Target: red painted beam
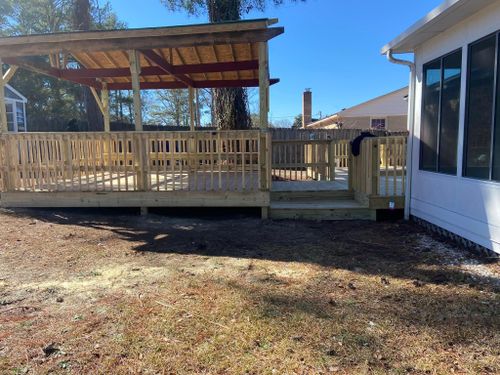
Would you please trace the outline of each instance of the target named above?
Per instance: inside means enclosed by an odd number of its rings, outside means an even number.
[[[61,70],[47,66],[43,66],[39,65],[27,60],[18,58],[11,58],[4,61],[10,65],[16,65],[23,69],[48,76],[60,79],[64,79],[71,82],[92,87],[99,89],[103,88],[102,87],[101,83],[96,80],[92,78],[72,77],[65,77],[61,74]]]
[[[258,70],[258,60],[249,60],[249,61],[202,64],[193,64],[177,66],[173,66],[173,70],[174,74],[212,73],[213,72],[225,72],[249,70]],[[80,69],[68,69],[60,70],[61,77],[67,79],[96,78],[111,78],[130,77],[130,72],[129,68],[115,68],[89,69],[84,68]],[[141,76],[155,76],[167,74],[162,68],[155,66],[153,67],[145,67],[141,68]]]
[[[195,81],[193,83],[195,88],[226,88],[249,87],[258,87],[259,83],[258,79],[250,79],[246,80],[217,80]],[[178,89],[187,88],[190,86],[178,81],[173,81],[171,82],[141,82],[140,86],[142,90],[151,89]],[[132,88],[131,83],[109,83],[107,87],[111,90],[131,90]],[[278,83],[280,79],[270,79],[270,84],[272,85]]]
[[[194,81],[186,75],[182,74],[175,73],[174,66],[168,62],[161,56],[152,50],[140,50],[140,53],[144,55],[149,61],[155,64],[162,69],[165,73],[173,75],[177,80],[185,84],[190,87],[194,87]]]

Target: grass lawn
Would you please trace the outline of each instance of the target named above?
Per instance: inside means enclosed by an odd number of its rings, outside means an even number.
[[[140,217],[121,213],[96,211],[4,210],[0,214],[0,374],[326,374],[500,374],[500,266],[494,260],[472,256],[454,245],[428,234],[413,223],[262,221],[256,218],[233,216],[199,219],[156,216]]]

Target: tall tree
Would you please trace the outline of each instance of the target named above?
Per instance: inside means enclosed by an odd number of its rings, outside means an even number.
[[[160,0],[171,10],[185,10],[190,14],[197,15],[201,13],[206,13],[210,22],[219,22],[240,20],[243,14],[255,9],[263,12],[267,3],[278,5],[284,4],[285,0]],[[249,113],[247,90],[240,88],[223,88],[212,90],[213,104],[213,125],[223,129],[243,129],[250,128],[252,123]],[[289,0],[293,2],[306,0]]]
[[[190,125],[190,119],[189,96],[188,90],[184,89],[177,89],[173,90],[158,90],[153,93],[151,104],[147,106],[145,113],[148,122],[155,125],[172,126],[182,126],[186,127]],[[210,100],[209,95],[206,90],[199,90],[198,97],[198,103],[199,113],[201,117],[207,114],[208,105]]]
[[[82,96],[85,103],[88,125],[88,129],[91,131],[98,131],[103,129],[104,125],[103,116],[91,92],[89,87],[82,86]],[[91,9],[92,9],[90,0],[74,0],[73,17],[73,30],[78,31],[87,31],[91,30]]]
[[[81,87],[72,83],[20,69],[13,78],[12,85],[25,95],[28,100],[27,106],[28,126],[29,131],[51,131],[68,129],[68,123],[78,124],[78,129],[87,129],[86,122],[86,104],[83,98]],[[69,31],[73,30],[74,19],[73,14],[75,0],[0,0],[0,35],[9,35],[39,34]],[[125,25],[118,21],[108,2],[101,6],[94,0],[91,3],[91,14],[90,23],[91,29],[104,29],[125,27]],[[36,63],[48,64],[48,59],[43,57],[32,58]]]

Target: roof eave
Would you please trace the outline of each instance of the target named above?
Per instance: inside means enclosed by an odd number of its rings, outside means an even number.
[[[487,6],[493,4],[496,0],[446,0],[439,6],[433,10],[387,44],[381,50],[381,54],[385,54],[389,51],[396,53],[409,53],[414,52],[416,48],[427,40],[438,35],[451,27]]]

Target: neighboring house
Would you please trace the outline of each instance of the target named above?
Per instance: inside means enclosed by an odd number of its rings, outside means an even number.
[[[8,128],[9,132],[27,132],[26,107],[27,99],[20,93],[11,86],[7,84],[5,87],[5,98],[7,117]]]
[[[412,66],[412,78],[410,84],[410,133],[408,157],[408,174],[406,214],[426,221],[500,254],[500,32],[500,0],[448,0],[383,48],[382,52],[393,62]],[[415,65],[393,57],[392,53],[414,53]]]
[[[407,100],[408,92],[408,87],[405,87],[346,109],[326,118],[312,122],[306,125],[306,128],[320,128],[331,129],[335,128],[350,129],[360,129],[365,130],[370,129],[374,129],[394,131],[403,131],[407,130],[407,122],[408,104]]]

